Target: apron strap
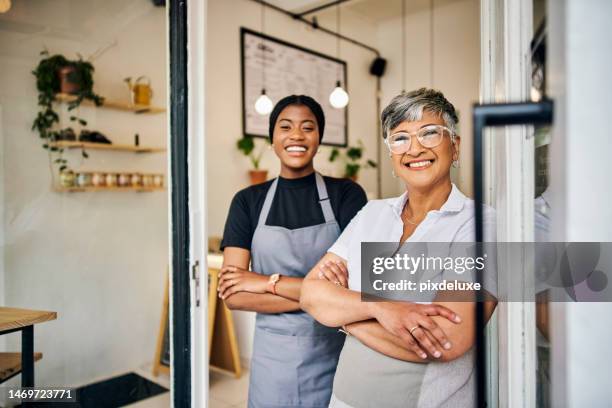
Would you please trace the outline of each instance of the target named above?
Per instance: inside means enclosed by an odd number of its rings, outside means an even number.
[[[318,172],[315,173],[316,183],[319,199],[319,203],[321,207],[324,217],[326,223],[336,222],[336,220],[332,209],[323,177]],[[265,225],[274,197],[278,183],[278,177],[273,182],[268,191],[261,211],[259,216],[258,225],[259,226]]]
[[[319,203],[321,207],[326,223],[335,222],[335,218],[330,202],[327,192],[326,186],[323,177],[317,172],[315,173],[316,179],[316,184],[318,192],[319,199]]]
[[[266,195],[264,203],[262,209],[260,213],[258,222],[258,226],[262,226],[265,225],[273,200],[277,186],[278,182],[278,178],[276,178],[271,185]]]

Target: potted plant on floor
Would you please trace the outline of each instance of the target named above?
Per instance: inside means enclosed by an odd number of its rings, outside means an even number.
[[[103,103],[103,98],[93,92],[93,77],[94,67],[90,62],[84,61],[80,56],[78,60],[70,60],[60,54],[50,55],[46,50],[41,52],[42,59],[32,73],[36,78],[36,85],[38,92],[38,102],[39,110],[32,124],[32,130],[36,130],[44,142],[43,147],[51,152],[58,152],[60,156],[53,161],[59,166],[59,173],[68,169],[67,162],[63,157],[63,149],[52,145],[51,143],[62,140],[73,140],[65,138],[74,133],[71,128],[59,129],[53,127],[60,122],[58,113],[54,109],[53,104],[58,93],[63,93],[74,95],[75,99],[68,102],[68,110],[72,111],[79,106],[86,99],[90,100],[98,106]],[[70,115],[70,121],[86,127],[87,121],[75,115]],[[87,154],[83,149],[82,154],[87,159]]]
[[[360,170],[368,168],[377,168],[377,163],[369,159],[366,160],[362,159],[364,148],[363,143],[360,139],[357,146],[349,146],[344,150],[342,151],[338,148],[333,148],[330,154],[329,161],[334,162],[339,159],[344,163],[344,172],[343,177],[352,179],[353,181],[357,181]]]
[[[237,141],[237,148],[247,157],[248,157],[254,169],[249,170],[249,174],[252,185],[263,183],[267,180],[268,171],[259,168],[262,156],[264,151],[264,147],[262,147],[256,151],[256,146],[254,138],[251,136],[244,136],[243,138]]]

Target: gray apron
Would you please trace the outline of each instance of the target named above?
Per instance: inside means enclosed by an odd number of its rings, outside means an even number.
[[[327,407],[330,399],[333,379],[344,338],[336,329],[323,326],[303,311],[274,314],[257,313],[251,367],[248,406],[252,408],[289,407]],[[285,276],[304,277],[326,252],[339,236],[340,230],[333,213],[322,176],[315,174],[320,206],[326,223],[292,230],[282,227],[265,225],[277,187],[278,179],[273,182],[267,193],[253,238],[251,252],[253,270],[265,275],[279,273]]]

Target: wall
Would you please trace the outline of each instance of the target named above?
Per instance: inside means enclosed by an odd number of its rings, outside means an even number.
[[[61,194],[52,191],[48,157],[37,134],[29,129],[37,111],[35,81],[31,73],[39,61],[39,52],[46,47],[51,53],[63,53],[71,59],[79,53],[86,57],[108,46],[95,60],[95,90],[106,97],[128,99],[123,77],[145,75],[150,76],[155,92],[153,103],[165,105],[166,67],[165,9],[153,7],[149,0],[125,2],[118,0],[22,0],[14,2],[10,12],[0,16],[0,103],[4,116],[2,127],[2,175],[4,179],[2,210],[4,228],[2,246],[4,261],[4,306],[58,311],[58,320],[35,326],[35,348],[45,356],[36,365],[37,385],[76,385],[135,368],[152,360],[158,331],[168,254],[167,197],[165,193],[110,192]],[[81,107],[79,114],[89,120],[89,129],[99,129],[116,143],[133,143],[133,133],[139,132],[141,145],[164,146],[166,137],[166,114],[152,116]],[[78,151],[67,155],[74,169],[89,169],[166,172],[166,155],[119,152],[89,151],[90,159],[81,161]],[[8,345],[11,350],[19,350],[19,335],[13,335]]]
[[[406,27],[406,55],[405,72],[406,90],[410,91],[422,87],[433,87],[442,91],[459,112],[460,121],[459,126],[461,138],[460,157],[460,167],[452,172],[453,180],[464,193],[470,195],[472,191],[472,134],[471,107],[479,98],[480,62],[480,44],[479,35],[480,13],[478,0],[434,0],[433,15],[430,6],[430,0],[416,0],[407,2]],[[388,71],[382,79],[382,106],[383,108],[402,90],[401,11],[398,16],[378,22],[377,36],[379,49],[388,62]],[[382,171],[382,186],[383,196],[399,195],[404,188],[399,182],[391,177],[391,164],[384,153]],[[399,2],[386,2],[389,6],[401,10]]]

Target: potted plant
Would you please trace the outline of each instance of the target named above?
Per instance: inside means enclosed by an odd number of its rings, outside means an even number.
[[[43,50],[40,55],[44,57],[32,73],[36,78],[36,84],[38,92],[38,102],[39,110],[32,124],[32,130],[36,130],[44,141],[43,147],[51,152],[58,152],[60,156],[53,161],[59,166],[60,173],[68,168],[66,159],[62,157],[63,149],[49,144],[60,140],[68,140],[64,137],[72,132],[71,128],[60,129],[54,128],[54,124],[59,124],[59,116],[52,106],[58,93],[67,93],[75,96],[75,99],[68,102],[68,111],[73,110],[79,106],[84,99],[92,100],[99,107],[103,102],[103,98],[93,92],[93,78],[94,66],[89,62],[84,60],[79,56],[79,60],[69,60],[62,55],[57,54],[50,56],[48,50]],[[84,126],[88,125],[86,120],[71,114],[70,120]],[[83,149],[82,154],[87,159],[87,154]]]
[[[360,139],[357,146],[348,146],[343,152],[337,148],[333,148],[330,154],[329,161],[333,162],[339,159],[344,163],[344,172],[343,177],[352,179],[353,181],[357,181],[359,172],[363,168],[377,168],[377,163],[369,159],[365,160],[362,159],[364,147],[362,142]]]
[[[253,185],[265,182],[267,179],[267,175],[268,171],[260,169],[259,166],[265,148],[261,147],[256,153],[255,139],[251,136],[244,136],[243,138],[237,141],[237,148],[250,160],[253,167],[249,172],[251,183]]]

